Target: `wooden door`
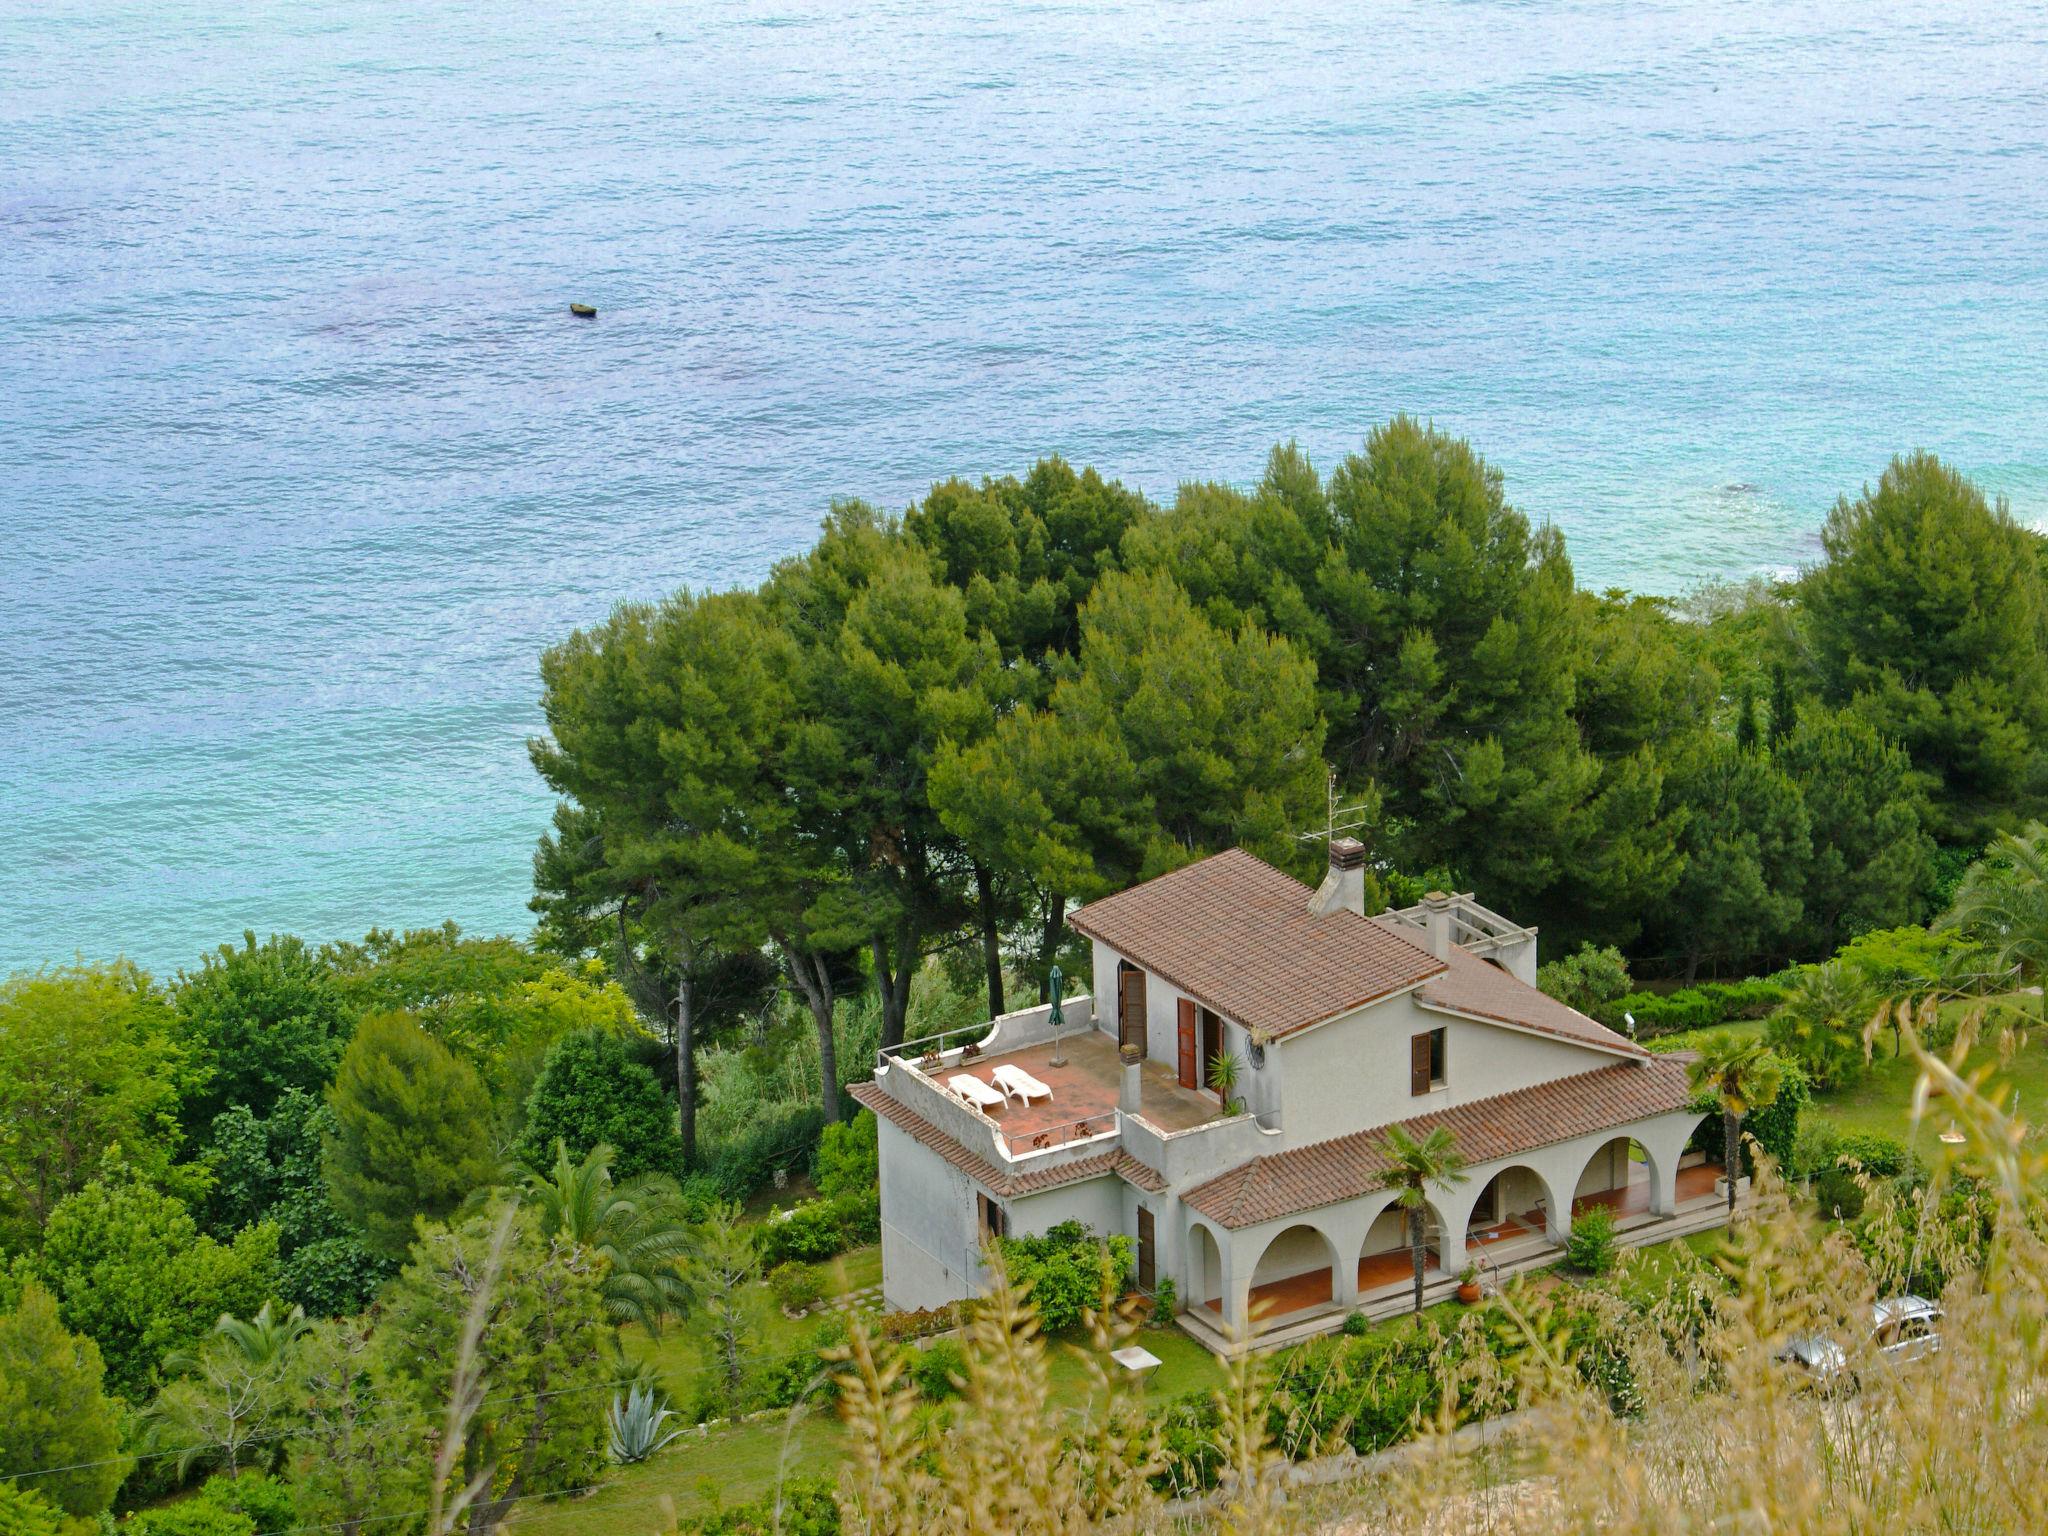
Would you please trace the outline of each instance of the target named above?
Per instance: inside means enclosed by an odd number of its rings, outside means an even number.
[[[1178,999],[1177,1033],[1178,1055],[1178,1080],[1181,1087],[1189,1089],[1200,1089],[1200,1053],[1197,1042],[1197,1006],[1187,998]]]
[[[1156,1288],[1156,1250],[1154,1217],[1151,1210],[1141,1205],[1138,1209],[1137,1285],[1140,1290],[1149,1293]]]
[[[1135,1048],[1140,1054],[1144,1054],[1146,1043],[1146,977],[1144,971],[1126,964],[1119,977],[1119,1041],[1121,1045]]]

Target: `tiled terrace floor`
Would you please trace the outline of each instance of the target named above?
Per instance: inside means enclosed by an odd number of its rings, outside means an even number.
[[[951,1076],[964,1072],[991,1086],[995,1067],[1014,1063],[1052,1090],[1052,1098],[1023,1105],[1010,1100],[1001,1108],[987,1111],[1015,1152],[1026,1150],[1038,1135],[1049,1135],[1053,1144],[1110,1129],[1120,1093],[1121,1064],[1116,1043],[1103,1032],[1079,1029],[1058,1044],[1065,1064],[1053,1067],[1054,1044],[1049,1042],[938,1069],[930,1074],[943,1090]],[[1141,1064],[1140,1115],[1163,1131],[1172,1132],[1208,1123],[1221,1113],[1215,1096],[1183,1089],[1166,1063],[1148,1060]],[[1085,1132],[1075,1122],[1092,1122]]]

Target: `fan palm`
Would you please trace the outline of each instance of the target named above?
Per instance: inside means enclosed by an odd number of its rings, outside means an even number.
[[[573,1161],[558,1138],[554,1165],[547,1175],[526,1174],[527,1198],[537,1211],[543,1233],[559,1236],[604,1260],[603,1299],[615,1324],[636,1323],[655,1336],[664,1318],[687,1311],[692,1293],[677,1264],[691,1248],[691,1228],[675,1181],[660,1175],[645,1175],[616,1184],[611,1175],[613,1148],[600,1143],[580,1162]]]
[[[2048,826],[2031,821],[2021,833],[2001,833],[1988,848],[1985,857],[1968,867],[1949,910],[1935,925],[1937,929],[1954,929],[1978,945],[1994,970],[2016,970],[2022,979],[2038,985],[2048,973]],[[2043,990],[2042,1016],[2048,1020],[2048,989]]]
[[[1733,1212],[1736,1199],[1736,1180],[1739,1170],[1739,1128],[1744,1114],[1775,1102],[1784,1079],[1784,1063],[1758,1038],[1724,1032],[1704,1046],[1689,1070],[1693,1089],[1713,1093],[1723,1115],[1724,1172],[1729,1212]]]
[[[1389,1165],[1385,1182],[1397,1188],[1396,1203],[1406,1211],[1413,1264],[1414,1308],[1418,1315],[1422,1311],[1426,1257],[1427,1185],[1451,1186],[1466,1181],[1465,1158],[1457,1148],[1455,1135],[1447,1128],[1439,1125],[1418,1140],[1396,1124],[1386,1130],[1381,1150]]]
[[[1844,962],[1837,960],[1804,969],[1767,1033],[1770,1041],[1804,1063],[1816,1087],[1833,1089],[1852,1073],[1862,1052],[1868,1027],[1885,1005],[1861,974]]]

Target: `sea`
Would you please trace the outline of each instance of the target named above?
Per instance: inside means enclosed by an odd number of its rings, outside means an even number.
[[[1396,411],[1466,434],[1502,472],[1513,504],[1564,529],[1581,583],[1663,593],[1811,562],[1825,512],[1905,449],[1937,450],[2030,523],[2048,518],[2048,15],[2040,5],[1489,0],[1059,0],[602,0],[0,0],[0,972],[124,955],[165,977],[248,929],[328,939],[452,919],[475,931],[525,931],[532,850],[552,803],[528,764],[542,649],[626,600],[755,581],[808,543],[836,497],[901,510],[939,478],[1018,472],[1053,451],[1168,500],[1187,479],[1255,480],[1273,443],[1294,437],[1328,467]]]

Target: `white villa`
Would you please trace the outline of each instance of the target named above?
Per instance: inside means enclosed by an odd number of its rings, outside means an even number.
[[[1690,1110],[1686,1059],[1654,1055],[1536,989],[1536,936],[1463,897],[1434,894],[1410,910],[1363,915],[1363,847],[1340,837],[1316,891],[1240,850],[1220,854],[1081,908],[1071,922],[1093,945],[1093,995],[1068,999],[1058,1022],[1044,1005],[994,1019],[982,1038],[910,1042],[881,1056],[873,1080],[852,1090],[879,1117],[884,1295],[893,1308],[930,1307],[978,1292],[986,1237],[1040,1232],[1068,1218],[1134,1239],[1141,1289],[1172,1278],[1184,1327],[1219,1351],[1242,1339],[1276,1344],[1336,1325],[1349,1310],[1388,1314],[1410,1303],[1413,1263],[1381,1147],[1386,1127],[1450,1127],[1467,1162],[1467,1180],[1429,1190],[1427,1299],[1447,1296],[1468,1263],[1491,1276],[1556,1260],[1574,1215],[1596,1202],[1614,1210],[1623,1243],[1645,1243],[1720,1223],[1719,1168],[1685,1149],[1702,1116]],[[1225,1052],[1236,1060],[1230,1108],[1209,1086],[1211,1062]]]

